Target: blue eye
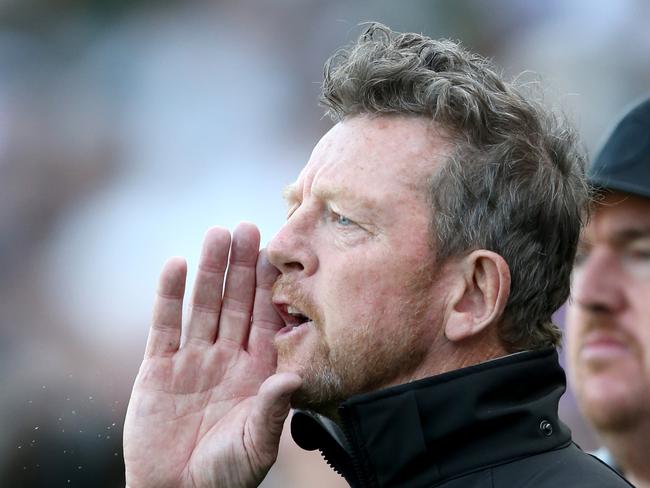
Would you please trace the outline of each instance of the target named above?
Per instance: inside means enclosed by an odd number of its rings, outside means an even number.
[[[339,225],[346,226],[351,225],[353,222],[349,219],[346,217],[342,215],[338,215],[337,218],[337,222]]]

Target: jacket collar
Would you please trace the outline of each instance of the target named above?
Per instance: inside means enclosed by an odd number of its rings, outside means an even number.
[[[292,419],[292,434],[297,444],[308,450],[320,449],[328,463],[354,486],[419,486],[430,485],[471,472],[563,446],[570,442],[570,432],[557,416],[558,401],[565,390],[565,376],[554,349],[519,353],[458,370],[370,393],[352,397],[339,406],[342,429],[330,420],[312,412],[296,411]]]

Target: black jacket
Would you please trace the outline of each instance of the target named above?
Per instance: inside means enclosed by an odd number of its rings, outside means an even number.
[[[565,376],[554,349],[519,353],[459,370],[351,398],[339,406],[342,429],[325,417],[305,411],[296,411],[292,419],[292,434],[298,445],[309,450],[320,449],[327,462],[354,487],[379,487],[512,488],[627,487],[631,486],[607,466],[572,443],[569,429],[557,417],[558,400],[565,390]]]

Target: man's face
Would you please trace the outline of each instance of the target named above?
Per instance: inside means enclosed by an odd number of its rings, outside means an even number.
[[[614,192],[598,205],[582,237],[572,283],[572,300],[568,315],[568,355],[571,378],[581,409],[600,431],[618,431],[633,428],[639,420],[650,415],[650,200]]]
[[[427,181],[444,157],[447,148],[428,121],[414,117],[380,117],[356,116],[339,123],[321,139],[298,179],[286,192],[289,209],[288,221],[268,245],[269,260],[282,272],[274,289],[274,304],[289,325],[276,336],[278,371],[295,371],[303,377],[303,387],[294,398],[294,405],[314,408],[339,402],[351,395],[403,382],[418,376],[425,358],[432,354],[439,340],[444,281],[440,279],[431,244],[430,228],[431,212],[427,199]]]

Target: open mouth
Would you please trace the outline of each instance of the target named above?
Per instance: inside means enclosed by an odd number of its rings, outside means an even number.
[[[282,330],[287,331],[296,329],[305,324],[310,323],[312,319],[301,310],[295,306],[284,303],[273,303],[276,309],[282,318],[286,327]]]
[[[296,328],[310,321],[310,318],[304,314],[298,309],[292,306],[287,306],[287,312],[288,320],[285,320],[285,323],[289,326]]]

